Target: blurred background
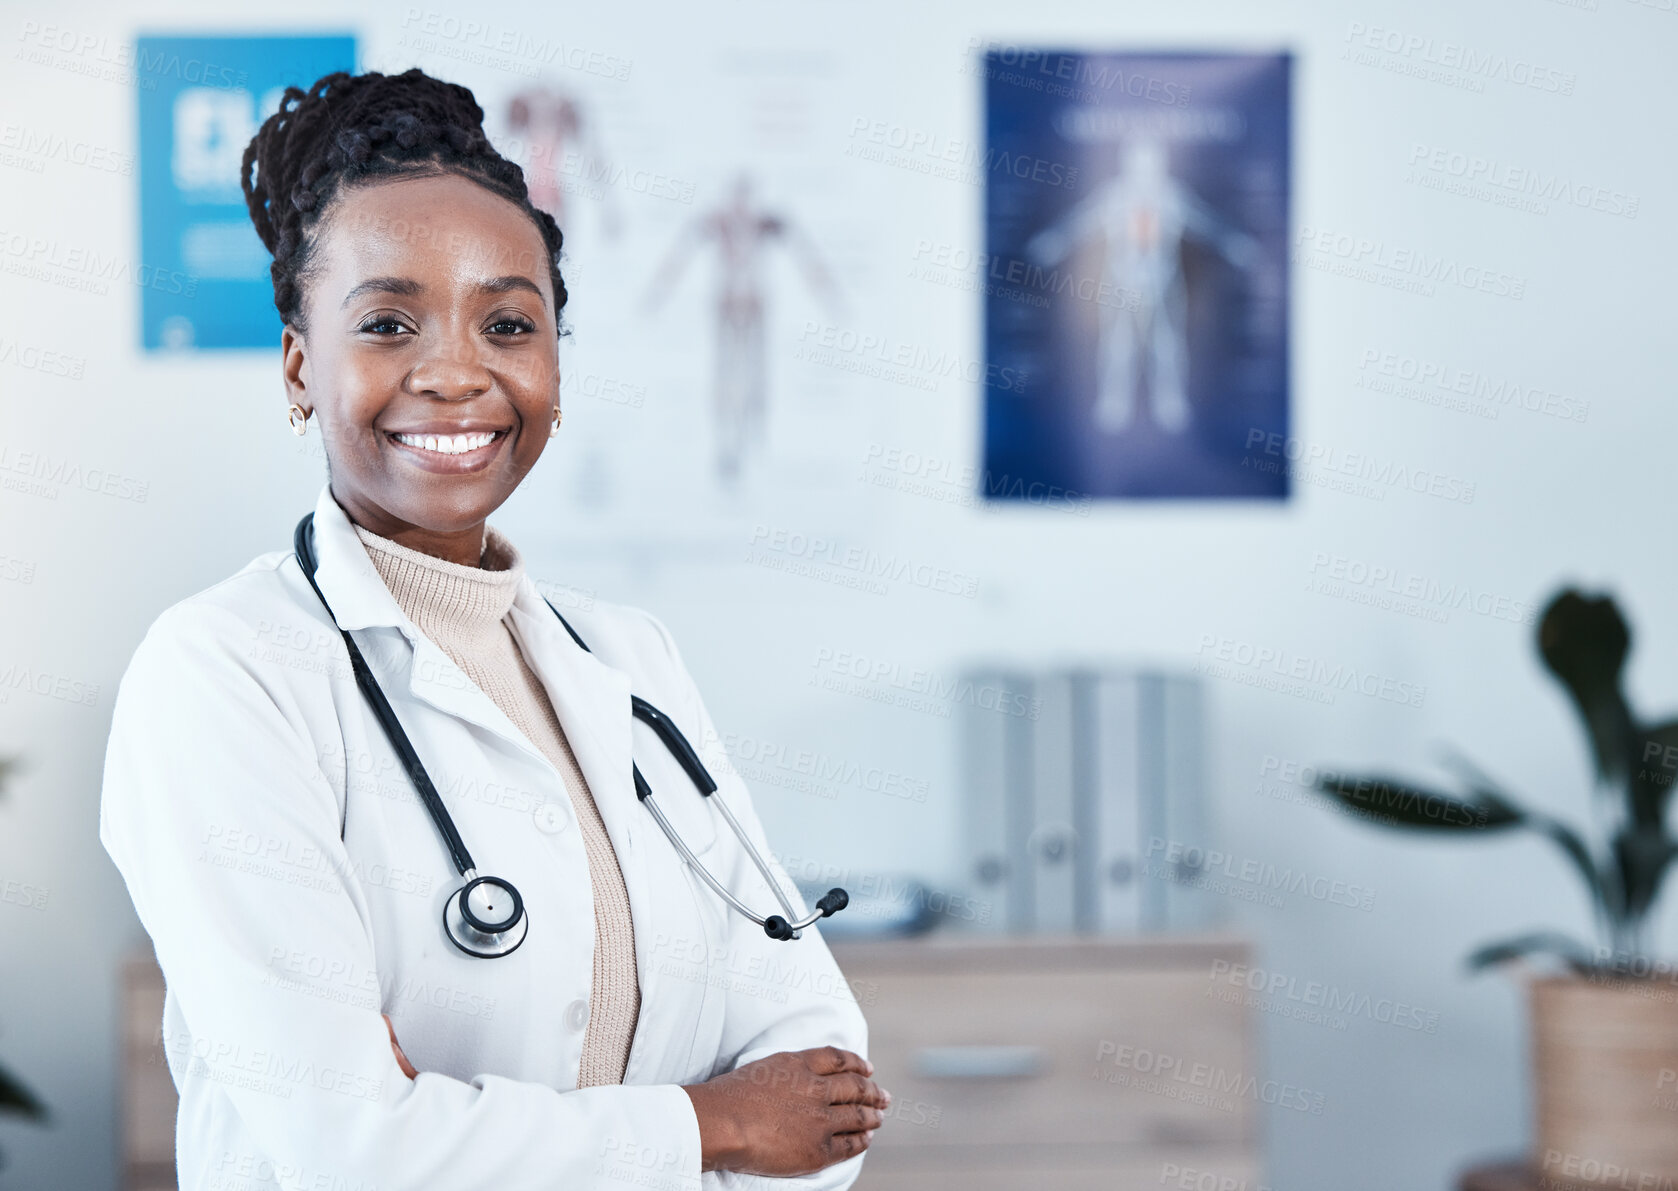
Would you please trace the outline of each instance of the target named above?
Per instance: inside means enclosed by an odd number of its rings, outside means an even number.
[[[1618,946],[1549,823],[1499,817],[1502,796],[1575,832],[1603,866],[1632,782],[1660,865],[1664,784],[1625,759],[1671,769],[1658,723],[1678,702],[1678,569],[1658,509],[1678,408],[1661,396],[1678,178],[1671,145],[1678,10],[1656,0],[998,4],[565,4],[496,10],[457,5],[3,4],[0,88],[0,592],[0,1063],[16,1113],[0,1114],[0,1185],[34,1189],[169,1186],[170,1084],[144,1048],[157,1037],[148,941],[96,836],[102,755],[117,680],[160,611],[286,543],[325,478],[318,439],[289,433],[264,258],[236,193],[238,154],[283,87],[337,68],[426,71],[465,84],[566,235],[565,429],[496,518],[555,602],[643,605],[669,626],[791,875],[857,895],[828,934],[872,1021],[877,1061],[906,1096],[859,1185],[1453,1188],[1469,1167],[1526,1159],[1553,1176],[1675,1175],[1673,999],[1642,995],[1617,1046],[1663,1057],[1623,1075],[1617,1138],[1562,1143],[1579,1104],[1543,1126],[1530,991],[1549,961],[1470,972],[1476,947],[1536,931],[1565,932],[1599,965],[1575,979],[1606,996],[1601,948]],[[1632,631],[1620,687],[1635,714],[1608,757],[1581,731],[1575,671],[1538,651],[1544,609],[1566,588],[1612,599]],[[1678,950],[1658,889],[1633,945],[1645,968]],[[1464,802],[1367,795],[1328,775],[1395,775]],[[1583,652],[1617,652],[1598,605]]]

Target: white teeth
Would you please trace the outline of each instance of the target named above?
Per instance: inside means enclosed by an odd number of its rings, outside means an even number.
[[[477,449],[493,441],[497,435],[493,432],[476,432],[450,436],[399,434],[392,436],[402,443],[436,453],[447,454],[458,454]]]

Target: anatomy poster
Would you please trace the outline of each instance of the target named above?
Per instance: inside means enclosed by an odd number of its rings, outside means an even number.
[[[1287,454],[1264,446],[1287,440],[1289,402],[1287,237],[1289,200],[1290,56],[1282,54],[1084,54],[1005,48],[985,52],[985,342],[988,365],[1033,377],[1025,389],[987,388],[985,495],[1003,500],[1059,491],[1074,497],[1286,498],[1290,490]]]

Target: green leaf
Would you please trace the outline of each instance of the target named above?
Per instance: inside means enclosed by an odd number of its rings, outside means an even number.
[[[1558,594],[1543,611],[1538,630],[1539,652],[1544,663],[1569,692],[1590,739],[1597,772],[1605,781],[1624,782],[1633,766],[1635,732],[1633,718],[1620,687],[1621,672],[1630,647],[1630,630],[1611,597],[1587,597],[1569,588]]]
[[[39,1120],[46,1117],[47,1109],[34,1095],[11,1075],[4,1067],[0,1065],[0,1111]]]
[[[1636,750],[1629,777],[1632,817],[1639,823],[1659,829],[1663,823],[1666,804],[1678,779],[1678,720],[1644,727],[1637,734]]]
[[[1537,931],[1480,947],[1467,957],[1466,963],[1470,971],[1477,972],[1489,967],[1535,954],[1551,954],[1562,960],[1578,975],[1591,975],[1596,969],[1595,962],[1586,948],[1574,939],[1555,931]]]
[[[1318,779],[1318,788],[1369,818],[1386,826],[1437,831],[1486,831],[1525,827],[1548,837],[1562,849],[1584,880],[1593,902],[1615,918],[1622,903],[1619,891],[1606,882],[1580,836],[1569,825],[1540,813],[1527,811],[1508,799],[1494,783],[1459,755],[1448,758],[1455,767],[1468,769],[1474,800],[1470,801],[1382,776],[1357,777],[1329,773]]]
[[[1623,911],[1625,921],[1632,922],[1640,920],[1653,904],[1663,879],[1678,846],[1660,830],[1652,831],[1632,822],[1614,837],[1613,846],[1618,870],[1623,886]]]
[[[1466,831],[1497,830],[1521,824],[1524,815],[1496,797],[1481,795],[1477,802],[1469,802],[1444,793],[1409,784],[1398,779],[1377,775],[1363,777],[1325,773],[1318,780],[1316,788],[1363,816],[1385,825],[1439,831]]]

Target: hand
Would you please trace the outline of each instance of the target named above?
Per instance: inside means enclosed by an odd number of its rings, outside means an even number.
[[[389,1014],[383,1014],[388,1030],[393,1051],[401,1069],[406,1076],[412,1080],[417,1078],[417,1071],[412,1065],[406,1056],[396,1038],[392,1021]]]
[[[684,1087],[694,1105],[701,1136],[702,1170],[727,1170],[776,1178],[809,1174],[865,1151],[892,1097],[868,1078],[873,1064],[849,1051],[829,1046],[768,1056],[698,1085]]]

